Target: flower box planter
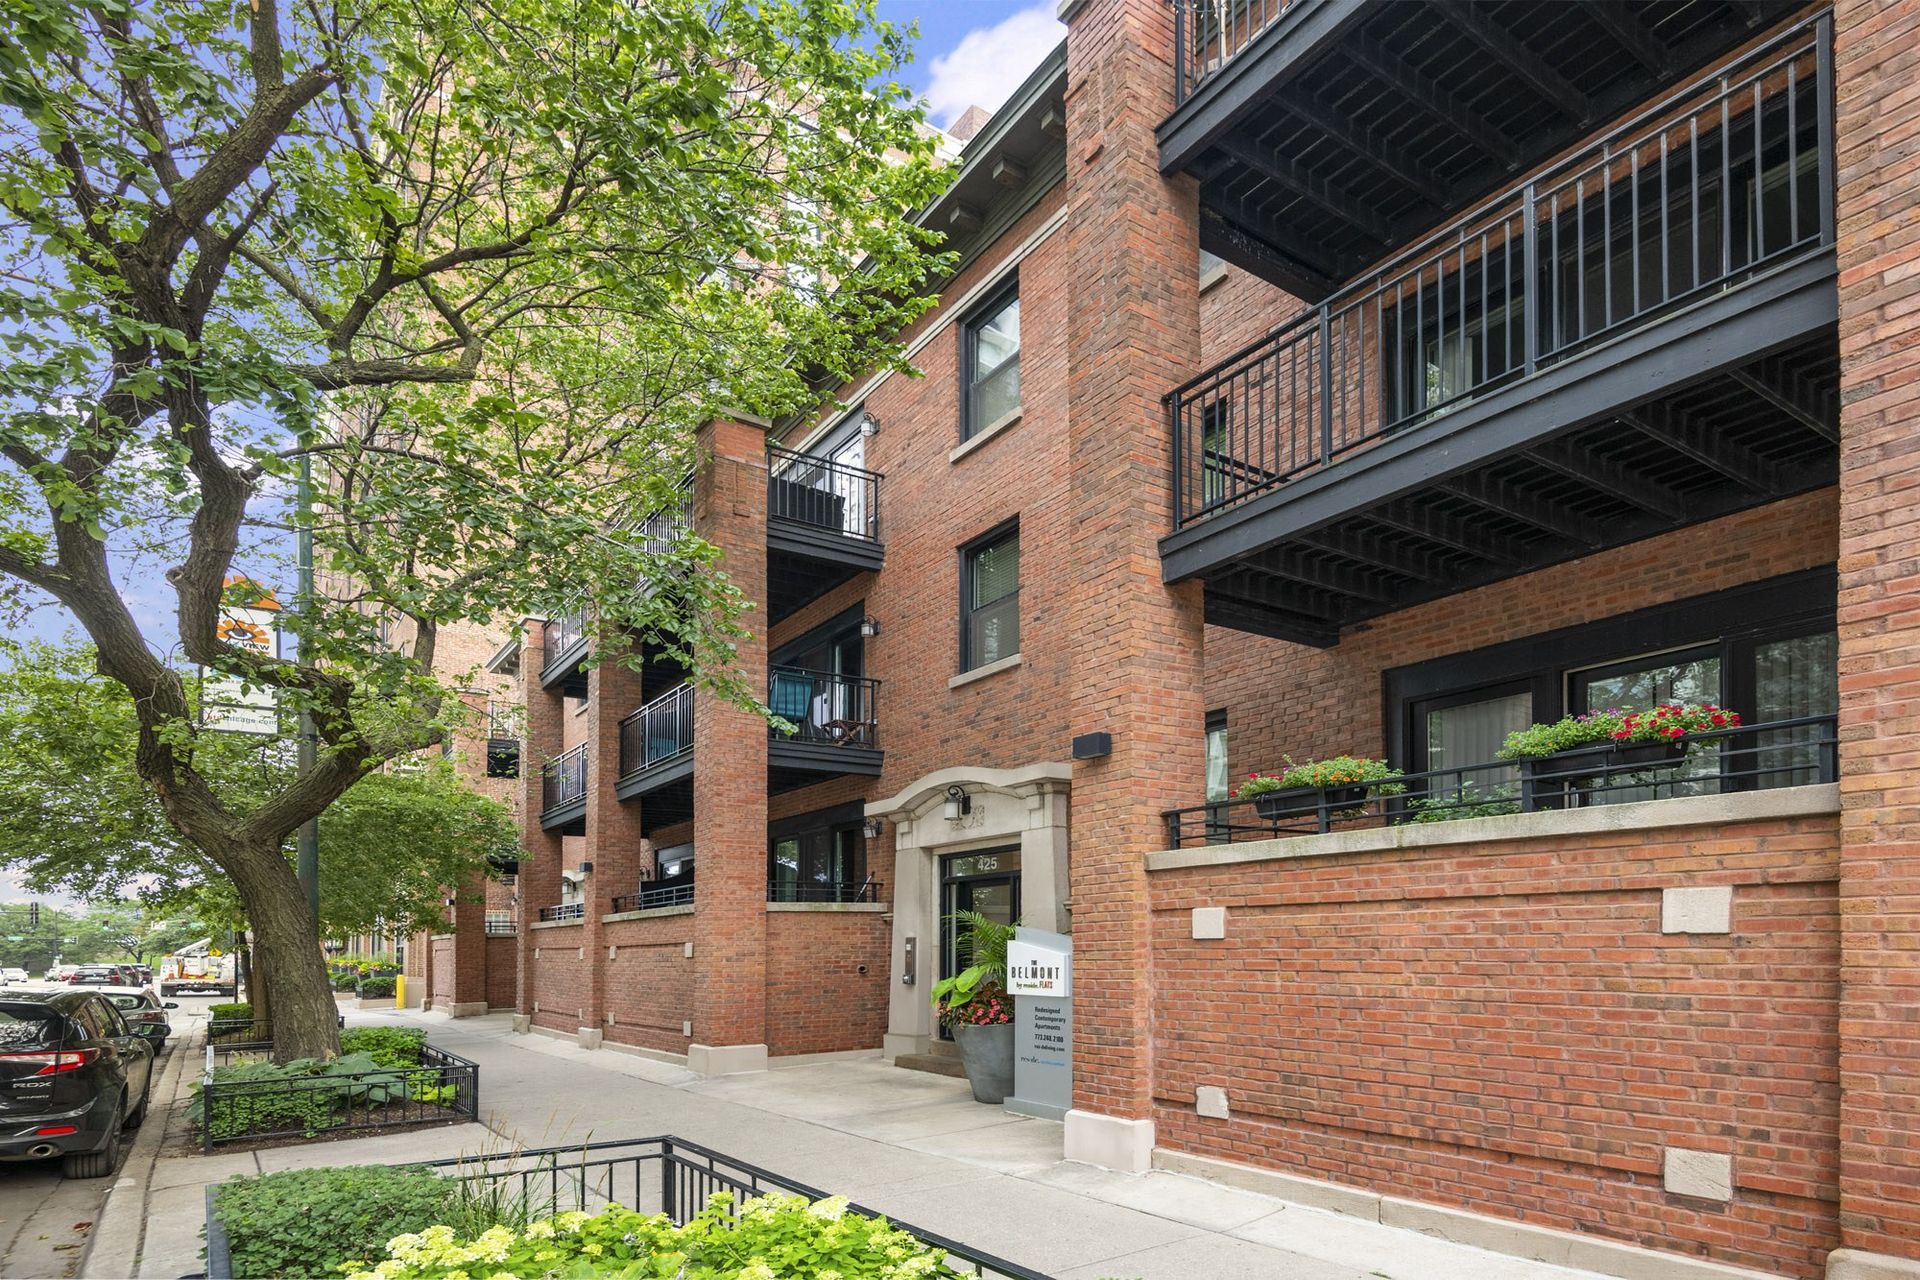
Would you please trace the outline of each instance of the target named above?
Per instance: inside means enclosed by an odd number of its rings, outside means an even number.
[[[1262,793],[1254,798],[1255,813],[1264,821],[1273,822],[1292,817],[1311,817],[1316,813],[1319,791],[1314,788],[1289,788]]]
[[[1674,767],[1683,762],[1687,756],[1690,744],[1683,741],[1660,741],[1616,744],[1611,754],[1610,765],[1617,770],[1637,770]]]
[[[999,1105],[1012,1093],[1014,1081],[1014,1027],[1011,1023],[979,1025],[961,1023],[953,1026],[952,1031],[975,1101]]]
[[[1534,780],[1559,784],[1586,783],[1602,776],[1608,771],[1613,748],[1605,745],[1588,745],[1556,752],[1545,756],[1527,758],[1520,761],[1523,774]]]

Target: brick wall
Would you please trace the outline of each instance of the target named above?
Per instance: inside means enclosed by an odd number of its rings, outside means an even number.
[[[512,936],[495,935],[486,938],[486,1001],[490,1010],[513,1009],[516,999],[516,953],[517,939]]]
[[[879,1046],[887,1028],[889,923],[881,914],[820,911],[768,911],[766,1009],[770,1054],[775,1055],[864,1050]]]
[[[584,927],[578,923],[531,930],[526,958],[527,988],[522,997],[531,1011],[534,1025],[573,1034],[583,1025],[582,1016],[589,1000],[588,960],[579,954],[584,945]]]
[[[1843,818],[1843,999],[1842,1219],[1846,1243],[1854,1248],[1920,1259],[1920,1013],[1920,783],[1920,583],[1913,552],[1920,535],[1916,418],[1920,418],[1920,183],[1920,5],[1842,0],[1834,6],[1841,362],[1840,591],[1839,609]]]
[[[684,1052],[689,1042],[682,1025],[694,1017],[694,960],[685,955],[686,944],[694,940],[694,925],[690,914],[604,923],[603,938],[614,953],[602,962],[606,970],[606,1009],[612,1020],[603,1026],[604,1040],[670,1052]]]
[[[431,937],[428,948],[430,954],[431,972],[430,983],[436,1004],[450,1003],[455,999],[456,981],[456,939],[450,935],[439,935]],[[413,975],[409,974],[410,982]]]
[[[1154,1102],[1161,1145],[1793,1276],[1816,1276],[1835,1237],[1839,919],[1836,911],[1837,821],[1822,817],[1164,871],[1152,875]],[[1732,934],[1662,934],[1661,889],[1702,883],[1735,885]],[[1736,1195],[1725,1205],[1665,1193],[1662,1150],[1671,1146],[1732,1155]],[[1192,940],[1191,907],[1228,907],[1225,941]],[[1201,1119],[1193,1109],[1195,1085],[1225,1086],[1232,1118]]]
[[[1283,755],[1299,760],[1344,753],[1378,755],[1384,750],[1382,672],[1392,667],[1447,655],[1834,562],[1838,543],[1835,490],[1826,489],[1514,578],[1348,628],[1337,647],[1321,650],[1211,626],[1206,631],[1206,705],[1228,710],[1228,753],[1232,776],[1284,767]],[[1200,803],[1201,784],[1196,781],[1187,803]]]

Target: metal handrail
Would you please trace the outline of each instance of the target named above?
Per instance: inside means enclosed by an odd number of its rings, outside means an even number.
[[[1173,436],[1174,528],[1185,528],[1343,459],[1405,428],[1437,417],[1694,301],[1830,247],[1834,244],[1831,16],[1824,13],[1797,24],[1738,61],[1710,71],[1633,115],[1565,161],[1482,202],[1371,273],[1170,391],[1164,399]],[[1767,223],[1769,198],[1785,204]]]
[[[692,905],[694,898],[694,883],[690,877],[670,884],[643,886],[636,894],[615,896],[611,902],[611,910],[616,913],[652,909],[664,907]]]
[[[626,777],[691,750],[693,742],[694,685],[684,681],[624,717],[619,722],[619,776]]]
[[[1837,717],[1810,716],[1700,732],[1674,740],[1670,757],[1648,759],[1643,747],[1668,744],[1603,744],[1542,758],[1497,760],[1404,774],[1374,782],[1327,790],[1304,788],[1163,811],[1170,848],[1326,832],[1336,829],[1417,824],[1638,801],[1832,783],[1838,779]]]
[[[576,921],[584,919],[586,905],[582,902],[575,902],[543,906],[538,909],[537,918],[540,922]]]
[[[827,904],[876,903],[881,901],[882,883],[870,877],[859,880],[816,881],[802,883],[782,884],[769,880],[767,901],[772,902]]]
[[[1205,81],[1222,69],[1272,26],[1298,0],[1174,0],[1175,106],[1184,103]]]
[[[553,668],[561,657],[589,637],[584,614],[572,613],[545,622],[543,626],[544,651],[542,665],[542,673]]]
[[[791,734],[771,725],[770,732],[776,741],[796,741],[838,746],[877,747],[877,700],[879,683],[877,679],[782,665],[769,667],[769,703],[774,713],[795,726]]]
[[[583,743],[562,753],[544,766],[542,776],[543,809],[552,809],[562,804],[584,797],[586,790],[587,768],[587,744]]]
[[[769,476],[769,518],[803,524],[864,541],[878,540],[880,530],[878,494],[882,473],[823,457],[800,453],[770,444],[768,448]]]

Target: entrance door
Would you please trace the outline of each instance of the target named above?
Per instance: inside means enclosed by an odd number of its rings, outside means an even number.
[[[954,855],[942,859],[941,977],[952,977],[965,967],[957,943],[953,916],[956,912],[975,911],[1000,924],[1013,924],[1020,917],[1020,853],[1017,847],[1000,850]],[[951,1034],[944,1026],[940,1032],[942,1039],[951,1039]]]

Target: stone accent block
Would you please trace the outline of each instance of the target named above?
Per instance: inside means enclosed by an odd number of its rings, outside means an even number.
[[[1662,891],[1662,933],[1725,934],[1731,932],[1732,886],[1706,886],[1686,888],[1667,888]]]
[[[1731,1156],[1727,1154],[1669,1147],[1665,1149],[1663,1177],[1665,1190],[1671,1194],[1724,1202],[1732,1199],[1733,1191]]]
[[[1191,937],[1197,940],[1220,940],[1225,938],[1226,912],[1225,907],[1202,907],[1192,909],[1191,922]]]
[[[1227,1092],[1222,1086],[1196,1086],[1195,1095],[1195,1106],[1197,1114],[1205,1118],[1228,1119],[1230,1114]]]

